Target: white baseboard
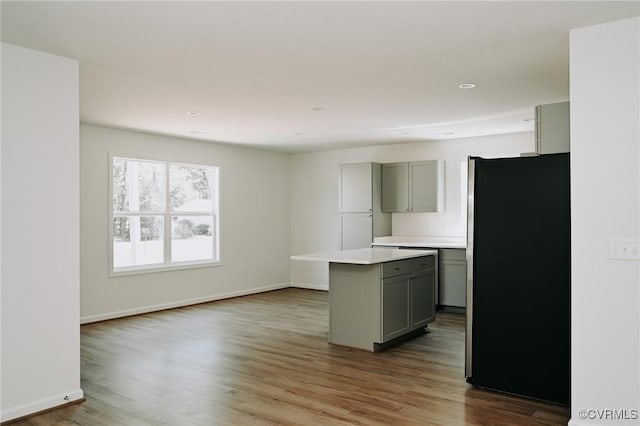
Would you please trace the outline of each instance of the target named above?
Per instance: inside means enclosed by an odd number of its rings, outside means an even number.
[[[584,421],[573,418],[571,418],[568,423],[568,426],[597,426],[597,424],[591,423],[585,423]]]
[[[290,287],[306,289],[321,290],[328,291],[329,289],[327,285],[322,285],[306,283],[292,283],[291,282]]]
[[[213,295],[197,298],[141,307],[101,314],[85,316],[80,318],[80,323],[84,324],[135,315],[164,310],[225,299],[276,290],[291,287],[291,283],[281,283],[247,290]]]
[[[65,393],[49,397],[11,408],[6,409],[4,406],[0,414],[0,421],[5,422],[48,410],[74,402],[76,402],[84,399],[84,395],[82,389],[78,389]]]

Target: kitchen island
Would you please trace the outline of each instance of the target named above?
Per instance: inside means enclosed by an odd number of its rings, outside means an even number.
[[[419,249],[439,249],[439,269],[438,285],[436,292],[436,301],[440,309],[455,312],[464,312],[466,305],[467,269],[466,254],[466,237],[435,237],[413,236],[388,236],[374,238],[373,247],[387,247]]]
[[[435,319],[435,292],[437,280],[437,250],[405,250],[386,248],[367,248],[326,253],[292,256],[292,260],[322,261],[329,263],[329,343],[375,351],[404,340],[414,335],[423,333],[424,328]]]

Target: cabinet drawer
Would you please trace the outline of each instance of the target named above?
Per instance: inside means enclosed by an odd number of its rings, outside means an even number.
[[[453,260],[466,261],[466,249],[441,249],[439,253],[441,260]]]
[[[410,273],[412,269],[412,259],[404,259],[406,260],[401,260],[383,263],[382,266],[382,274],[383,278]]]
[[[427,256],[411,259],[412,263],[412,271],[419,271],[427,269],[433,269],[435,266],[435,256]]]

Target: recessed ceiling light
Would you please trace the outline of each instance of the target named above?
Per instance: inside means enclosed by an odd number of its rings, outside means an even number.
[[[327,108],[320,106],[315,106],[317,107],[313,107],[312,110],[318,112],[323,111]]]
[[[444,132],[446,133],[442,133],[442,135],[447,136],[452,136],[456,134],[453,132]]]
[[[463,83],[458,86],[458,87],[462,89],[469,89],[477,87],[475,83]]]
[[[190,111],[185,114],[187,115],[193,116],[197,116],[201,115],[201,113],[196,111]]]
[[[296,136],[301,136],[304,134],[300,132],[296,132],[295,135]]]
[[[534,121],[534,118],[525,118],[523,121],[527,122]]]
[[[205,131],[201,131],[193,130],[188,132],[190,133],[188,134],[194,135],[198,135],[202,136],[206,135],[210,135],[210,133]]]

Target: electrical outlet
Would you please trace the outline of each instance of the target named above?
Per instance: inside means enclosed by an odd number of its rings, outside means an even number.
[[[609,239],[609,259],[630,260],[640,260],[640,239],[621,238],[616,239]]]

